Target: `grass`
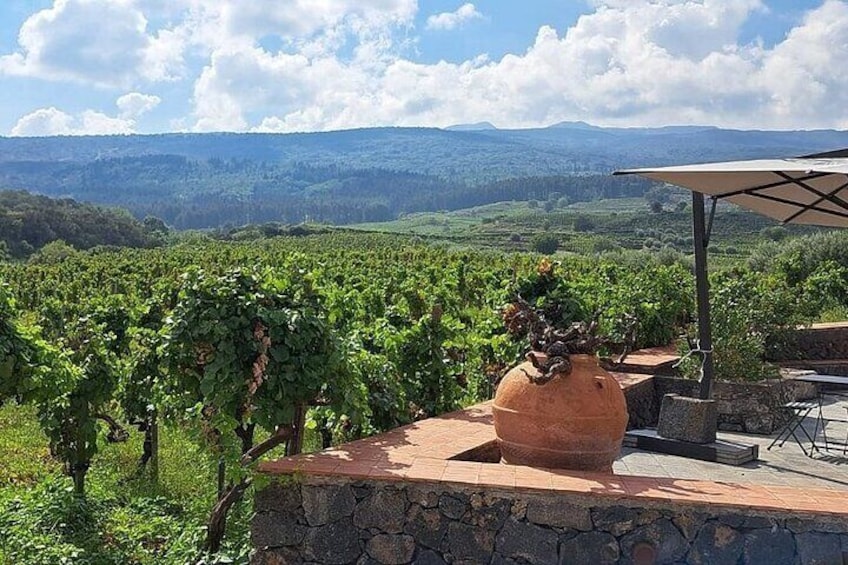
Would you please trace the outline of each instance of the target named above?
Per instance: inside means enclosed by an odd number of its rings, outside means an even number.
[[[558,238],[561,253],[596,254],[620,250],[671,251],[687,255],[692,253],[691,211],[685,200],[668,204],[663,212],[653,213],[644,198],[621,198],[574,203],[565,207],[555,207],[546,212],[543,203],[533,206],[526,202],[503,202],[461,210],[410,214],[390,222],[360,224],[347,227],[354,230],[413,235],[450,245],[477,248],[492,248],[509,251],[531,251],[533,237],[539,233],[552,234]],[[744,211],[725,203],[720,203],[717,209],[710,249],[711,255],[720,262],[742,261],[761,242],[768,240],[767,231],[776,229],[777,223],[765,217]],[[811,228],[804,226],[787,226],[779,229],[789,236],[810,233]],[[677,209],[678,202],[686,205],[685,209]]]
[[[143,437],[135,431],[127,443],[103,445],[89,472],[86,498],[81,500],[74,496],[70,479],[64,476],[60,465],[50,457],[46,439],[39,428],[32,408],[8,404],[0,407],[0,517],[0,565],[31,565],[73,563],[96,565],[182,563],[197,561],[199,544],[204,533],[204,524],[215,497],[215,463],[190,440],[189,434],[177,427],[163,426],[160,438],[160,481],[156,485],[146,476],[136,476],[137,462],[141,452]],[[248,499],[234,512],[229,521],[225,551],[236,563],[247,560],[250,505]]]
[[[34,410],[30,407],[20,407],[9,404],[0,407],[0,459],[3,463],[0,467],[0,491],[12,488],[26,488],[38,483],[42,479],[55,475],[62,468],[50,457],[46,438],[42,433],[36,420]]]

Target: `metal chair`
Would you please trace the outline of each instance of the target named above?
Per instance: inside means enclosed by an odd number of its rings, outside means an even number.
[[[820,452],[819,448],[817,447],[814,439],[818,432],[819,424],[821,419],[820,412],[816,417],[816,427],[812,437],[802,425],[805,418],[809,416],[814,410],[819,410],[820,406],[818,402],[814,401],[795,401],[784,404],[783,407],[789,411],[790,416],[786,423],[777,436],[767,448],[769,451],[774,445],[779,443],[778,447],[782,447],[787,440],[792,437],[803,451],[805,455],[812,458],[814,450]],[[799,428],[802,433],[810,442],[811,446],[809,452],[804,446],[801,438],[796,433]]]
[[[846,435],[845,442],[843,446],[843,456],[847,454],[848,454],[848,430],[846,430]],[[848,406],[846,406],[846,416],[848,416]],[[848,422],[848,417],[846,417],[846,421]]]

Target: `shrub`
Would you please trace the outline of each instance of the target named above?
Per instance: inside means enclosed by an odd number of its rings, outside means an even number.
[[[812,308],[808,298],[791,288],[780,277],[760,275],[735,269],[719,273],[712,277],[711,309],[715,378],[721,380],[759,380],[776,376],[776,367],[765,362],[767,338],[775,344],[779,344],[781,335],[785,330],[809,321]],[[696,369],[696,363],[688,363],[683,370],[693,376]]]
[[[574,230],[578,232],[588,232],[594,230],[595,224],[593,220],[589,217],[585,215],[580,215],[574,218]]]
[[[797,285],[813,274],[820,265],[828,261],[832,261],[838,265],[848,267],[848,232],[825,232],[791,240],[786,243],[782,251],[776,260],[777,270],[783,274],[791,285]]]
[[[780,241],[786,238],[788,234],[787,230],[780,226],[772,226],[763,229],[760,233],[765,238],[772,241]]]
[[[559,247],[559,242],[557,237],[549,234],[536,234],[531,241],[531,247],[536,252],[548,255],[555,253]]]

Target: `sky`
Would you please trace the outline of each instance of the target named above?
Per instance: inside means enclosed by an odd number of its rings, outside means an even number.
[[[710,125],[742,129],[848,129],[848,0],[372,0],[1,0],[0,5],[0,136],[232,131],[237,132],[322,131],[377,126],[446,126],[486,121],[502,128],[543,127],[563,121],[582,121],[602,126]]]

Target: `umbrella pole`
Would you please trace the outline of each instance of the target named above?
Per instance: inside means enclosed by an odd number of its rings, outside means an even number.
[[[697,192],[693,192],[693,229],[696,289],[698,316],[698,347],[703,356],[702,375],[700,382],[699,398],[704,399],[710,399],[714,370],[713,365],[709,295],[709,283],[707,275],[707,254],[708,238],[705,217],[704,194]]]

